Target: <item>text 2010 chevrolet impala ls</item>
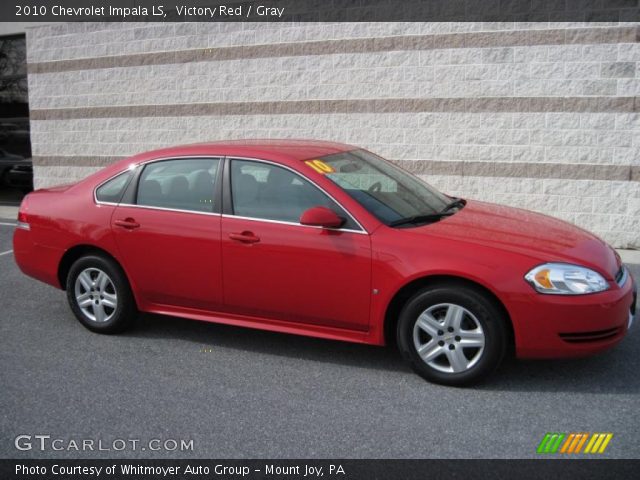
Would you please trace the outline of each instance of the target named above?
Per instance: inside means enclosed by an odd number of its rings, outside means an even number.
[[[632,323],[637,295],[635,282],[614,250],[596,236],[564,222],[524,210],[447,196],[366,150],[335,142],[284,141],[238,141],[181,146],[137,155],[114,164],[76,184],[40,190],[27,195],[21,206],[14,238],[15,259],[24,273],[65,290],[72,310],[81,323],[95,332],[112,333],[128,328],[138,311],[377,345],[395,341],[415,371],[430,381],[459,386],[480,379],[494,370],[509,349],[522,358],[561,357],[591,354],[619,343]]]

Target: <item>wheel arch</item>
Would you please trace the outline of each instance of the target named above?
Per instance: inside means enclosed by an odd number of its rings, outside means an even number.
[[[66,280],[73,263],[80,258],[91,254],[105,257],[113,261],[122,271],[126,279],[130,282],[124,269],[116,257],[106,250],[97,246],[88,244],[79,244],[68,249],[62,256],[58,266],[57,277],[62,290],[66,290]]]
[[[419,277],[414,279],[400,288],[395,294],[387,306],[384,318],[384,340],[387,345],[396,345],[396,327],[400,313],[405,303],[414,295],[418,292],[424,289],[436,286],[446,285],[455,286],[464,286],[484,295],[502,312],[506,320],[508,335],[508,345],[509,353],[513,354],[515,347],[515,337],[513,325],[511,317],[505,305],[495,293],[488,287],[476,281],[460,276],[448,274],[434,274]]]

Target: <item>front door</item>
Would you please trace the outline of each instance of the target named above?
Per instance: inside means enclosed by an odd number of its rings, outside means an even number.
[[[293,171],[267,162],[233,159],[230,166],[230,178],[232,214],[223,215],[221,233],[225,309],[231,313],[269,318],[278,320],[363,331],[368,330],[371,289],[371,254],[370,237],[343,209],[313,184]],[[320,205],[331,208],[347,220],[341,229],[325,229],[300,225],[298,221],[305,209]]]

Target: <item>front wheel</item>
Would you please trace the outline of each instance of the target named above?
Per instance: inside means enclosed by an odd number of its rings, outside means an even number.
[[[507,340],[506,319],[502,313],[487,296],[471,288],[453,285],[438,286],[423,290],[410,299],[401,312],[398,324],[397,338],[400,350],[416,372],[427,380],[445,385],[460,386],[477,382],[493,372],[500,363],[506,350]]]
[[[86,328],[99,333],[118,333],[130,327],[136,315],[136,306],[127,279],[119,266],[112,260],[105,257],[94,255],[80,258],[71,267],[67,278],[66,287],[67,297],[71,308],[76,317]]]

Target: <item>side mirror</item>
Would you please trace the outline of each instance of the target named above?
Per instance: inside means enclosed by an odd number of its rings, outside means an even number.
[[[343,224],[345,220],[339,216],[332,210],[326,207],[321,206],[317,206],[309,209],[302,213],[299,223],[303,225],[314,226],[325,228],[338,228]]]

